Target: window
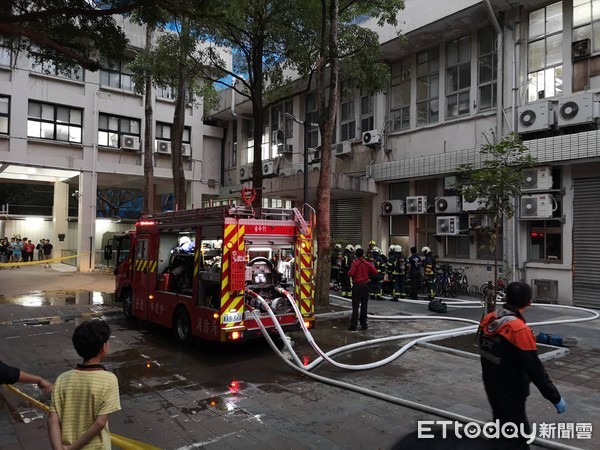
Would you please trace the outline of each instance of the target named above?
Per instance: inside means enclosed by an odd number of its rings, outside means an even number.
[[[4,96],[0,96],[0,134],[8,134],[9,130],[10,104],[10,97]]]
[[[254,125],[252,120],[246,120],[244,123],[246,127],[246,131],[247,141],[246,151],[247,163],[250,164],[254,162]],[[264,126],[263,128],[262,138],[261,153],[261,159],[265,160],[270,158],[270,152],[268,138],[264,133]],[[264,118],[267,120],[267,117]]]
[[[446,46],[446,114],[448,118],[469,114],[470,110],[470,94],[471,76],[470,35],[448,43]]]
[[[424,125],[430,123],[436,123],[439,119],[439,50],[437,48],[426,51],[417,54],[417,125]]]
[[[78,108],[73,108],[66,106],[30,101],[28,107],[27,135],[30,137],[53,140],[78,143],[82,143],[82,122],[83,110]]]
[[[121,89],[128,91],[133,91],[134,89],[131,72],[126,63],[122,61],[104,61],[102,65],[103,67],[100,71],[100,86],[108,86]]]
[[[410,128],[410,114],[411,92],[410,79],[411,75],[410,66],[410,60],[409,58],[393,63],[391,67],[392,86],[391,90],[392,92],[391,105],[392,127],[393,131],[404,130]]]
[[[2,46],[0,46],[0,66],[5,66],[10,67],[11,63],[11,52],[9,48]]]
[[[57,67],[53,60],[42,56],[41,52],[32,50],[29,60],[31,70],[35,72],[69,79],[77,81],[84,81],[84,70],[80,65],[75,65],[72,67]]]
[[[172,140],[171,134],[172,130],[172,126],[173,125],[161,122],[156,122],[156,139],[161,140],[168,141]],[[191,128],[186,126],[183,132],[182,143],[190,144]]]
[[[271,123],[270,127],[271,135],[271,157],[275,157],[279,154],[285,153],[284,146],[288,144],[288,139],[293,138],[293,120],[286,116],[286,114],[293,115],[293,101],[289,100],[281,104],[276,105],[271,108]],[[277,139],[274,135],[278,130],[281,131],[280,139]]]
[[[528,101],[534,101],[545,98],[553,97],[562,94],[563,87],[562,52],[562,2],[558,2],[534,11],[529,14],[528,46]]]
[[[470,236],[447,236],[445,239],[445,257],[463,258],[468,259],[470,256]]]
[[[131,118],[101,113],[99,117],[98,145],[108,147],[117,148],[122,147],[123,136],[134,136],[139,138],[140,134],[140,120]]]
[[[157,97],[162,98],[171,99],[175,99],[176,97],[175,90],[170,86],[161,87],[157,86],[155,89]]]
[[[496,87],[497,67],[497,41],[493,29],[485,29],[478,32],[478,76],[479,98],[479,111],[495,108],[497,99]]]
[[[374,96],[362,93],[361,92],[360,115],[360,131],[363,132],[375,129],[374,120]]]
[[[312,93],[305,96],[305,121],[309,123],[318,123],[318,114],[315,94]],[[314,127],[308,126],[306,132],[306,141],[307,148],[315,148],[319,146],[319,132],[318,127]]]
[[[341,142],[355,139],[356,137],[355,95],[355,91],[352,83],[348,82],[342,82],[340,86],[340,125],[341,133],[340,140]]]
[[[592,52],[596,53],[600,51],[600,1],[596,0],[573,0],[573,41],[577,41],[585,39],[590,39]]]
[[[533,261],[552,262],[557,263],[562,262],[562,226],[560,221],[554,220],[549,220],[545,221],[539,221],[531,222],[529,230],[529,260]]]
[[[495,259],[494,242],[489,229],[484,229],[476,230],[476,243],[477,247],[476,254],[477,259],[490,261]],[[502,260],[504,256],[503,250],[503,229],[501,226],[499,229],[498,255],[498,259]]]

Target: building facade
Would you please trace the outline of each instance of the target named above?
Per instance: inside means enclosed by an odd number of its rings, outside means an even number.
[[[431,248],[441,261],[467,267],[471,284],[480,284],[492,279],[493,256],[483,217],[475,211],[477,205],[460,197],[453,185],[458,166],[465,163],[480,164],[482,144],[498,142],[506,133],[519,132],[537,165],[526,173],[521,196],[514,199],[517,215],[503,222],[500,254],[503,277],[529,281],[540,300],[599,307],[600,275],[593,257],[600,253],[600,239],[593,228],[600,218],[597,202],[600,189],[599,131],[600,37],[600,3],[590,0],[536,1],[465,0],[446,2],[431,0],[406,0],[398,22],[405,39],[399,39],[395,28],[377,28],[373,18],[363,23],[379,32],[383,57],[390,67],[390,84],[384,92],[369,96],[349,80],[341,80],[351,91],[340,99],[333,150],[332,239],[365,246],[372,238],[385,252],[390,244]],[[314,199],[319,167],[320,137],[316,127],[305,130],[292,119],[316,123],[316,105],[312,93],[269,108],[262,141],[265,196],[302,202],[304,155],[309,169],[309,202]],[[240,186],[250,183],[253,141],[249,102],[225,94],[222,107],[213,116],[226,127],[224,171],[226,183],[219,197],[226,198]]]

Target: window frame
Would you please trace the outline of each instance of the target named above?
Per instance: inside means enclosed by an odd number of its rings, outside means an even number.
[[[477,60],[478,104],[478,111],[486,111],[497,107],[497,69],[498,65],[497,58],[497,36],[492,28],[484,28],[486,29],[479,30],[477,36],[477,52],[478,50]],[[492,41],[491,51],[483,52],[481,44],[483,40],[482,33],[491,33],[491,43]],[[483,62],[487,59],[491,60],[491,80],[482,81],[482,68],[487,63]],[[490,105],[488,106],[482,106],[483,91],[489,89],[491,98]]]
[[[590,39],[591,47],[591,54],[594,55],[600,53],[600,3],[595,0],[574,0],[572,4],[572,40],[573,42],[585,39]],[[585,8],[586,6],[589,8],[588,17],[584,20],[576,24],[576,10]],[[598,10],[596,13],[595,11],[594,4]],[[584,28],[588,28],[588,30],[583,30]],[[597,32],[594,31],[596,28]]]
[[[1,102],[6,99],[6,112],[2,112],[0,108],[0,122],[1,124],[1,119],[5,117],[6,119],[6,131],[3,131],[0,127],[0,134],[5,135],[9,135],[10,133],[10,121],[11,101],[11,97],[7,95],[0,94],[0,102]]]
[[[0,45],[0,67],[11,67],[12,65],[12,53],[11,49],[5,46]]]
[[[339,112],[340,122],[339,126],[340,130],[340,142],[349,141],[355,141],[357,134],[356,101],[356,91],[353,82],[349,81],[344,81],[340,83],[340,97]]]
[[[122,60],[115,61],[111,60],[103,60],[101,66],[99,77],[99,81],[100,87],[106,88],[119,89],[130,92],[134,92],[135,88],[133,79],[132,72],[129,68],[127,63]],[[111,84],[111,80],[113,76],[118,77],[118,85]],[[129,86],[124,81],[125,79],[129,79]],[[104,83],[105,76],[108,83]]]
[[[391,89],[390,114],[392,122],[392,131],[398,131],[410,129],[410,109],[412,96],[411,81],[411,58],[405,58],[395,62],[391,66],[391,79],[392,77]],[[408,101],[403,100],[404,94],[408,94]]]
[[[141,138],[141,120],[136,118],[107,113],[99,113],[98,128],[98,146],[109,148],[119,149],[122,148],[122,144],[123,136],[132,136]],[[131,123],[137,123],[139,132],[123,131],[122,126],[124,120],[129,121],[129,130],[131,130]],[[108,133],[107,140],[106,140],[109,144],[100,144],[101,140],[100,133]],[[117,134],[117,145],[110,145],[110,135],[113,134]],[[110,128],[111,119],[118,121],[118,126],[116,130]],[[101,124],[103,116],[107,117],[107,122],[108,128],[101,128]]]
[[[155,139],[168,142],[172,142],[172,129],[173,125],[169,123],[160,121],[156,121],[156,132]],[[191,140],[191,126],[184,126],[184,130],[182,140],[182,144],[190,144]],[[164,134],[164,130],[168,130],[168,138]]]
[[[41,51],[32,50],[30,56],[28,57],[30,70],[35,73],[69,80],[79,82],[85,82],[85,71],[83,67],[79,65],[75,65],[69,68],[59,69],[51,58],[43,57]]]
[[[445,94],[446,98],[446,119],[451,119],[463,116],[469,115],[471,110],[471,101],[470,96],[471,84],[471,36],[467,35],[446,43],[446,57],[445,80],[446,90]],[[452,46],[456,46],[456,61],[450,61]],[[456,114],[451,114],[451,102],[453,98],[456,103]],[[466,52],[461,51],[463,45],[466,45]],[[466,97],[466,109],[460,106],[465,104],[465,95]],[[467,55],[466,61],[460,58]],[[455,83],[450,82],[454,79]],[[466,82],[463,78],[467,78]]]
[[[418,53],[417,54],[416,76],[417,74],[416,105],[417,126],[422,126],[440,122],[440,75],[439,71],[440,61],[439,47],[435,47]],[[419,86],[422,83],[426,88],[427,94],[421,98]],[[426,115],[419,114],[423,104],[426,108]],[[437,115],[433,113],[432,107],[437,103]],[[426,59],[420,59],[422,55]],[[420,72],[423,75],[419,76]],[[437,84],[437,89],[434,88]]]
[[[364,93],[361,89],[360,102],[360,127],[359,131],[362,138],[362,133],[375,129],[375,96],[370,94]],[[365,105],[367,106],[365,109]]]
[[[538,262],[558,264],[562,264],[564,256],[563,247],[564,233],[562,223],[558,220],[554,218],[540,221],[530,221],[527,226],[528,231],[527,250],[528,260],[531,262]],[[559,243],[557,248],[559,255],[555,258],[551,258],[549,254],[549,247],[553,245],[552,241],[549,245],[548,240],[548,236],[559,236]],[[543,239],[542,247],[540,247],[542,254],[540,258],[533,258],[534,249],[533,246],[534,233],[537,233],[536,238],[542,237]]]
[[[27,127],[27,137],[30,138],[56,141],[61,142],[77,144],[82,144],[83,140],[84,109],[71,106],[33,100],[28,100]],[[67,139],[60,139],[57,128],[67,126]],[[68,120],[66,122],[59,118],[59,109],[64,109],[68,110]],[[39,105],[40,109],[39,117],[31,115],[32,105]],[[49,129],[42,124],[52,124],[52,137],[45,137],[44,134]],[[78,138],[71,140],[71,128],[79,130]],[[34,123],[38,124],[39,128],[39,134],[30,134]],[[75,121],[71,121],[73,112],[79,112],[79,124]],[[45,116],[45,113],[51,108],[52,110],[52,119]]]
[[[316,99],[316,95],[313,93],[308,93],[305,97],[305,121],[310,124],[311,123],[318,123],[318,109]],[[306,144],[305,142],[307,148],[316,148],[320,145],[319,132],[318,127],[313,127],[307,124],[307,128],[305,134]]]

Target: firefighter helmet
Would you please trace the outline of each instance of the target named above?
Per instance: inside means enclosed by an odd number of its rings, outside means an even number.
[[[389,253],[393,253],[397,251],[396,247],[398,246],[394,245],[390,245],[389,249]]]
[[[375,254],[381,254],[381,250],[377,247],[373,247],[371,250],[372,253]]]
[[[429,247],[425,246],[421,249],[421,251],[424,255],[425,254],[431,253],[431,249]]]
[[[376,241],[372,240],[369,242],[369,246],[376,246]]]
[[[358,244],[354,246],[355,250],[360,249],[362,249],[362,246],[359,244]]]
[[[341,244],[337,243],[336,243],[334,247],[337,251],[338,250],[342,248]]]
[[[399,253],[403,253],[403,247],[399,245],[394,246],[396,247],[396,252]]]
[[[354,246],[353,246],[350,244],[349,243],[346,247],[346,251],[347,250],[351,252],[354,252]]]

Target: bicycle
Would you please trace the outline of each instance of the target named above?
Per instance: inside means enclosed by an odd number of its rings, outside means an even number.
[[[437,273],[434,282],[434,289],[436,296],[443,296],[456,297],[458,294],[458,286],[456,280],[456,278],[452,276],[453,271],[453,267],[449,265],[445,264],[437,268]]]
[[[505,298],[506,294],[506,287],[505,283],[503,279],[499,278],[496,284],[496,302],[503,302]],[[485,300],[489,294],[493,292],[494,287],[492,283],[489,282],[484,284],[480,288],[480,293]]]

